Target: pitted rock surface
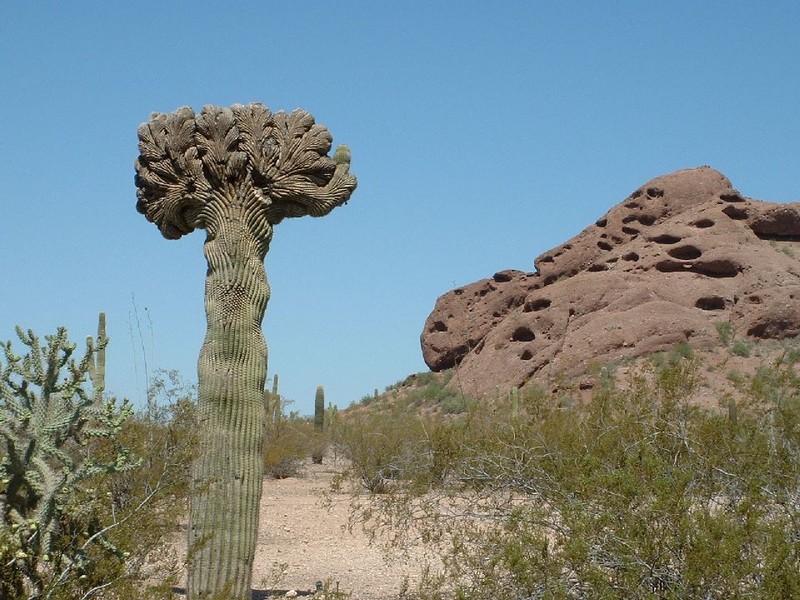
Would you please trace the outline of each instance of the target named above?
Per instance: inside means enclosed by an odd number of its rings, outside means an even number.
[[[777,204],[743,197],[725,176],[708,166],[678,171],[649,181],[574,238],[534,259],[535,272],[501,271],[489,278],[458,288],[439,297],[421,335],[423,358],[433,371],[456,368],[451,384],[474,396],[500,393],[533,380],[545,382],[564,374],[575,375],[622,358],[632,358],[672,348],[676,343],[687,342],[695,348],[709,348],[720,342],[716,323],[729,322],[737,337],[780,339],[800,335],[800,203]]]

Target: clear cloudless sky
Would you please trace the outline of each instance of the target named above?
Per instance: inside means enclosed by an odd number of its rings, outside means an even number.
[[[441,293],[508,268],[532,271],[534,257],[572,237],[649,179],[682,168],[708,164],[726,174],[744,195],[782,203],[800,199],[800,2],[788,1],[459,1],[217,2],[202,1],[62,2],[6,0],[0,4],[0,339],[15,339],[14,324],[45,334],[64,324],[76,342],[95,331],[98,311],[107,312],[109,337],[107,388],[142,405],[146,380],[157,368],[178,369],[188,381],[196,380],[196,359],[205,334],[203,231],[169,242],[136,211],[133,162],[138,153],[136,129],[153,111],[259,101],[274,110],[304,108],[331,131],[335,143],[348,143],[359,185],[349,204],[320,219],[296,219],[278,225],[265,263],[272,292],[263,327],[269,347],[269,376],[279,373],[281,391],[303,415],[312,412],[315,387],[324,384],[327,400],[342,407],[424,368],[418,339],[425,320]]]

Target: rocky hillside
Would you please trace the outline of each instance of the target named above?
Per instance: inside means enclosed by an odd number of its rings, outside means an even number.
[[[721,332],[758,339],[781,339],[800,335],[800,203],[778,204],[743,197],[725,176],[708,166],[671,173],[648,182],[575,237],[535,259],[535,273],[508,270],[441,295],[423,328],[421,343],[425,362],[434,371],[456,368],[451,384],[477,398],[536,380],[543,383],[560,375],[575,376],[590,367],[667,350],[684,341],[699,349],[718,346]]]

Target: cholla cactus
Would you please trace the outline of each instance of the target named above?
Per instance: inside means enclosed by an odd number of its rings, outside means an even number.
[[[29,349],[23,357],[12,352],[12,342],[0,343],[5,359],[0,365],[0,526],[5,534],[0,558],[6,563],[10,552],[17,576],[38,595],[49,585],[55,585],[72,570],[79,569],[86,545],[95,542],[103,545],[112,552],[116,550],[100,530],[86,532],[82,539],[71,538],[66,544],[61,529],[67,523],[77,521],[86,507],[71,500],[80,485],[93,476],[132,468],[136,464],[122,449],[101,460],[94,460],[85,449],[92,439],[114,437],[131,411],[131,407],[104,401],[101,387],[104,368],[104,349],[107,343],[104,318],[101,313],[97,340],[88,337],[85,351],[80,361],[74,358],[75,345],[68,341],[66,329],[60,327],[54,335],[46,336],[46,345],[42,346],[38,337],[30,330],[17,329],[18,338]],[[91,392],[86,390],[87,376],[91,372],[95,384]],[[4,585],[19,587],[20,583],[4,581]]]

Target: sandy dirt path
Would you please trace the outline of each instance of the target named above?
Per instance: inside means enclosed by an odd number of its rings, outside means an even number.
[[[289,590],[297,591],[299,597],[312,595],[317,581],[329,583],[350,594],[351,600],[397,600],[406,575],[414,581],[422,565],[421,556],[386,561],[380,548],[370,545],[367,536],[356,526],[351,533],[347,528],[350,498],[345,493],[331,493],[331,482],[337,471],[337,465],[327,459],[324,465],[305,464],[300,476],[281,480],[265,479],[261,504],[260,524],[252,583],[254,600],[284,597]],[[177,597],[184,598],[184,589],[180,589]],[[185,540],[181,540],[181,550],[185,553]]]

